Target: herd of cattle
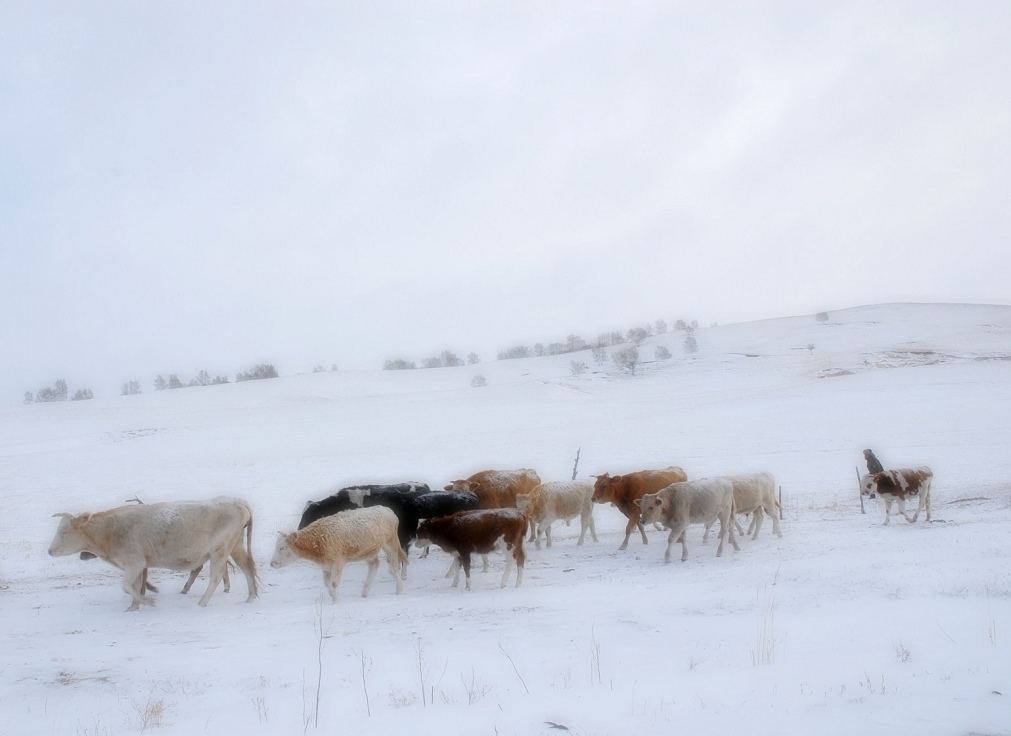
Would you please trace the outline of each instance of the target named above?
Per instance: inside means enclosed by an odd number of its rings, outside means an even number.
[[[774,477],[768,472],[689,481],[683,469],[675,466],[611,476],[607,472],[592,479],[542,483],[535,470],[483,471],[434,491],[422,482],[348,487],[322,500],[307,503],[296,531],[278,534],[271,566],[276,569],[302,558],[320,565],[326,587],[335,603],[345,563],[365,560],[369,566],[362,594],[367,597],[379,565],[379,551],[383,551],[400,595],[412,543],[426,553],[432,543],[452,555],[453,586],[457,587],[461,567],[471,590],[471,556],[481,554],[487,570],[487,555],[496,550],[505,551],[506,567],[500,584],[505,587],[515,566],[517,587],[522,583],[525,561],[524,538],[540,547],[542,534],[550,548],[552,523],[580,518],[581,530],[577,544],[582,545],[587,529],[597,542],[592,506],[610,502],[628,518],[621,549],[626,549],[632,532],[637,529],[647,544],[645,524],[658,524],[670,530],[664,558],[669,563],[674,543],[681,542],[683,561],[688,554],[686,530],[690,524],[705,524],[704,542],[714,522],[720,521],[718,557],[727,539],[738,550],[737,534],[744,534],[736,515],[752,515],[748,534],[757,539],[765,515],[771,516],[774,534],[781,536]],[[199,605],[205,606],[222,580],[229,590],[228,565],[232,562],[246,577],[249,601],[257,596],[258,579],[251,551],[253,516],[248,502],[238,498],[218,497],[206,502],[137,503],[93,513],[53,515],[61,518],[48,554],[103,559],[123,571],[122,587],[133,600],[128,611],[155,602],[146,593],[157,589],[146,580],[149,567],[191,572],[183,591],[187,592],[205,563],[210,563],[210,579]],[[931,470],[919,468],[869,473],[861,478],[861,494],[885,499],[887,525],[893,501],[912,524],[924,508],[929,522]],[[919,505],[911,519],[905,512],[905,501],[918,498]]]

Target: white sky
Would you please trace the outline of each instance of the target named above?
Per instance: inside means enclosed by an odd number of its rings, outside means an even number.
[[[892,301],[1011,302],[1011,4],[1005,2],[813,3],[186,3],[53,3],[0,0],[0,405],[61,379],[108,397],[131,378],[148,391],[156,374],[234,373],[270,361],[283,375],[334,363],[343,369],[380,367],[385,358],[423,359],[447,348],[492,359],[499,349],[680,318],[726,323]]]

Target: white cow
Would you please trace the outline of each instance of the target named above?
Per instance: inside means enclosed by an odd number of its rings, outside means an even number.
[[[708,523],[718,517],[721,523],[719,545],[716,555],[722,556],[725,537],[729,539],[735,549],[739,549],[734,529],[734,492],[732,483],[724,477],[674,483],[654,493],[646,494],[634,502],[641,509],[641,520],[643,524],[659,522],[671,530],[664,558],[665,562],[670,562],[672,547],[676,541],[681,541],[683,550],[682,561],[687,560],[686,530],[690,523]]]
[[[737,532],[743,535],[744,531],[737,521],[737,514],[754,514],[748,532],[753,540],[757,538],[764,517],[763,511],[771,517],[773,525],[773,532],[778,537],[782,537],[779,521],[779,505],[776,495],[776,486],[774,476],[770,472],[725,476],[732,483],[734,490],[735,516],[734,521]],[[707,543],[713,521],[706,525],[702,543]]]
[[[239,498],[217,497],[209,501],[170,502],[123,506],[99,512],[79,514],[60,513],[53,516],[62,517],[49,551],[51,556],[64,556],[85,552],[94,554],[124,571],[122,587],[133,599],[128,610],[135,610],[142,604],[154,605],[154,600],[144,594],[145,572],[148,567],[193,571],[210,560],[210,581],[198,604],[205,607],[224,576],[228,557],[232,558],[245,575],[248,588],[247,602],[257,596],[257,581],[254,561],[251,555],[252,513],[247,502]]]
[[[544,532],[548,549],[552,546],[551,525],[556,520],[568,521],[576,517],[580,517],[581,529],[577,544],[582,546],[588,528],[594,542],[598,542],[594,526],[592,497],[594,489],[594,480],[575,480],[543,483],[526,494],[516,495],[516,507],[527,516],[531,526],[531,540],[540,550],[540,535]]]

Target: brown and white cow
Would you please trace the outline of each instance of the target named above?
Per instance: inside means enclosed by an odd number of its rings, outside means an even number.
[[[245,575],[249,592],[247,601],[258,596],[255,566],[250,550],[252,527],[252,512],[247,502],[238,498],[218,497],[208,501],[173,502],[122,506],[104,511],[75,515],[63,513],[53,515],[62,517],[49,551],[50,556],[62,556],[90,552],[124,571],[122,587],[133,598],[129,610],[135,610],[142,604],[153,605],[154,600],[144,594],[145,570],[150,567],[192,571],[210,561],[210,582],[198,604],[205,607],[224,576],[228,557],[232,558]]]
[[[458,512],[449,516],[423,520],[419,524],[416,544],[420,547],[435,544],[454,556],[454,576],[453,587],[458,586],[460,565],[464,568],[467,590],[471,590],[471,554],[486,555],[497,549],[505,551],[506,565],[501,582],[502,587],[506,586],[514,563],[517,568],[517,588],[522,584],[525,561],[523,543],[527,528],[527,517],[518,509],[482,509]]]
[[[516,508],[516,495],[528,493],[541,483],[540,477],[533,469],[520,469],[516,470],[486,470],[474,474],[465,479],[455,480],[445,486],[444,491],[469,491],[475,493],[479,500],[478,509],[507,508]]]
[[[670,530],[664,561],[670,563],[672,546],[679,540],[682,544],[682,562],[687,558],[686,531],[690,523],[707,523],[716,518],[720,520],[720,543],[715,556],[722,556],[725,538],[729,537],[732,546],[739,550],[734,529],[734,490],[731,481],[726,478],[710,478],[671,484],[658,492],[645,495],[634,503],[641,509],[643,523],[660,522]]]
[[[922,509],[925,511],[925,521],[931,521],[930,503],[930,495],[933,473],[929,467],[922,466],[915,468],[905,468],[885,470],[874,474],[865,474],[861,479],[861,492],[872,499],[879,494],[885,502],[886,514],[883,524],[887,525],[890,520],[892,503],[897,502],[899,513],[911,523],[916,522]],[[905,504],[908,499],[918,499],[918,506],[911,519],[906,513]]]
[[[640,522],[640,507],[634,502],[646,494],[655,492],[673,483],[688,480],[684,470],[676,466],[670,466],[660,470],[647,470],[612,476],[607,473],[596,476],[592,499],[594,503],[610,503],[620,510],[629,520],[625,530],[624,539],[619,549],[624,551],[627,547],[632,530],[638,526],[644,544],[648,544],[645,530]]]

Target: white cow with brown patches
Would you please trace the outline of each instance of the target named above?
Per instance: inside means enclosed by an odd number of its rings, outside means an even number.
[[[892,502],[897,503],[899,512],[909,523],[915,523],[921,511],[925,511],[925,521],[931,521],[930,497],[933,474],[929,467],[922,466],[915,468],[907,468],[893,469],[865,475],[861,478],[861,494],[873,498],[880,494],[885,502],[886,514],[883,524],[887,525],[890,520]],[[912,499],[918,500],[917,508],[911,518],[906,514],[905,502]]]

